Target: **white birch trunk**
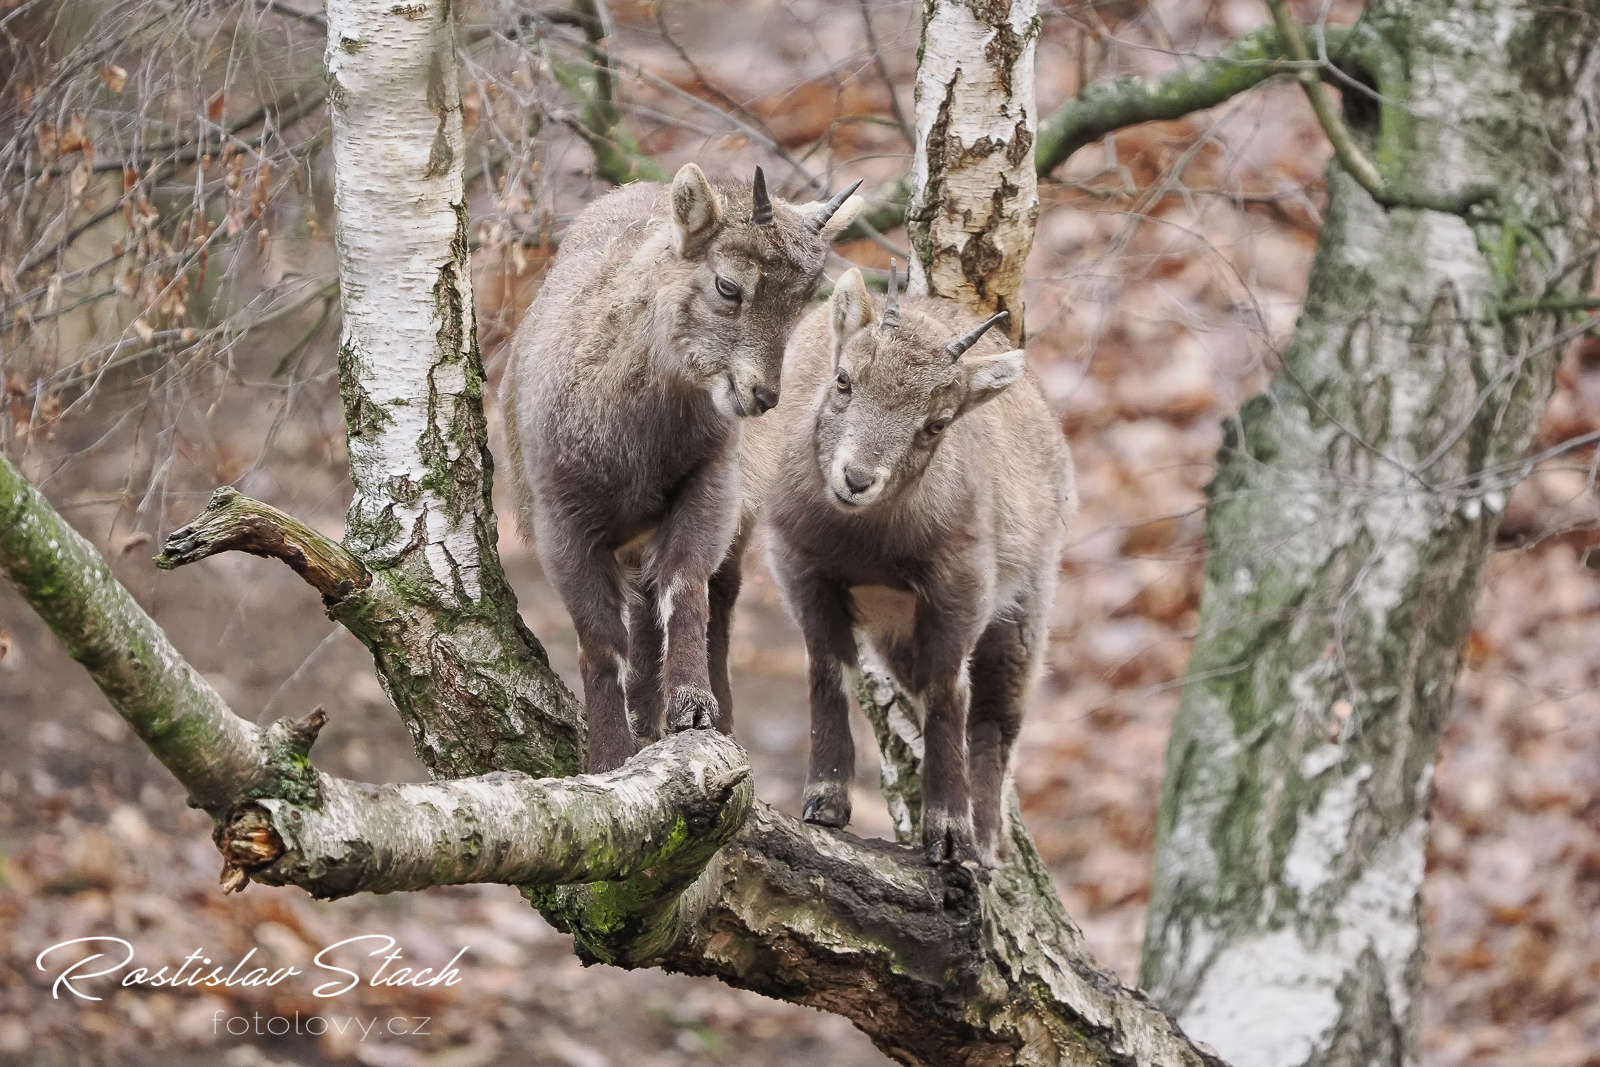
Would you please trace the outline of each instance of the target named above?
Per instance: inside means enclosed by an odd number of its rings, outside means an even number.
[[[484,382],[473,317],[463,165],[464,145],[450,4],[445,0],[384,4],[329,0],[327,60],[334,134],[336,229],[343,314],[340,367],[355,495],[347,516],[345,543],[375,572],[373,588],[330,612],[372,647],[384,685],[411,731],[419,753],[438,774],[467,775],[489,766],[541,775],[569,773],[581,764],[583,718],[576,702],[549,670],[543,651],[522,625],[493,548],[497,535],[490,499],[490,462],[482,406]]]
[[[921,54],[916,83],[916,144],[907,224],[913,249],[908,292],[949,297],[985,313],[1011,310],[1009,329],[1014,342],[1022,336],[1022,288],[1024,263],[1032,243],[1038,208],[1034,147],[1038,118],[1034,94],[1034,54],[1040,26],[1037,0],[985,5],[949,0],[929,0],[925,7]]]
[[[352,409],[349,441],[352,476],[363,489],[352,508],[350,532],[365,552],[396,557],[420,536],[430,577],[445,586],[459,580],[468,597],[478,596],[477,551],[470,528],[455,520],[432,476],[460,458],[462,442],[442,434],[434,411],[457,403],[467,391],[472,297],[469,273],[464,268],[467,219],[460,161],[464,148],[448,0],[425,0],[393,5],[329,0],[327,59],[334,133],[336,238],[343,284],[341,358],[346,404]]]

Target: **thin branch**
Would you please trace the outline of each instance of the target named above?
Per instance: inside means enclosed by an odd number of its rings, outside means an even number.
[[[1176,119],[1217,105],[1278,75],[1298,72],[1316,78],[1318,65],[1306,59],[1305,39],[1291,34],[1301,54],[1297,57],[1283,47],[1283,36],[1276,27],[1266,27],[1233,40],[1215,56],[1158,76],[1129,76],[1089,84],[1040,123],[1035,153],[1037,173],[1047,175],[1079,149],[1118,129],[1145,122]],[[1348,30],[1329,28],[1328,37],[1332,51],[1337,54],[1348,38]]]
[[[767,147],[787,163],[795,173],[805,180],[807,188],[825,189],[823,181],[805,170],[781,144],[750,124],[707,101],[693,95],[636,64],[611,55],[610,62],[672,97],[719,118],[747,137]],[[540,22],[553,28],[555,24],[542,13],[530,13],[525,19]],[[551,34],[558,40],[583,47],[563,34]]]
[[[546,21],[569,23],[581,28],[586,38],[583,47],[586,63],[566,63],[550,58],[550,71],[579,104],[578,115],[562,121],[589,145],[595,157],[595,173],[618,186],[635,180],[664,181],[669,177],[640,147],[624,125],[616,98],[615,61],[603,43],[612,33],[609,16],[600,0],[581,0],[576,11],[541,15]]]
[[[288,5],[277,0],[255,0],[257,6],[264,10],[309,24],[325,32],[326,28],[326,20],[321,14],[296,10]]]
[[[1289,56],[1299,64],[1296,75],[1321,126],[1341,164],[1368,193],[1381,203],[1389,196],[1384,181],[1377,169],[1355,143],[1349,129],[1335,110],[1321,82],[1320,64],[1313,64],[1303,36],[1304,30],[1295,21],[1288,8],[1286,0],[1265,0],[1283,41],[1287,44]]]
[[[708,78],[684,47],[672,34],[667,22],[666,1],[662,0],[654,5],[658,30],[662,37],[688,69],[695,80],[725,106],[757,126],[776,143],[776,137],[762,118],[734,99]]]
[[[872,54],[877,72],[888,94],[892,113],[901,132],[908,142],[915,144],[915,130],[904,114],[896,89],[896,85],[887,68],[887,64],[872,21],[869,0],[858,0],[868,46]]]

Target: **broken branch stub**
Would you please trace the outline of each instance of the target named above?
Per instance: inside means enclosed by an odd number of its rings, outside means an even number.
[[[163,552],[153,560],[159,569],[169,570],[230,550],[281,560],[321,593],[325,603],[332,604],[371,584],[371,574],[363,563],[344,547],[276,508],[248,497],[227,485],[216,489],[201,516],[169,534]]]

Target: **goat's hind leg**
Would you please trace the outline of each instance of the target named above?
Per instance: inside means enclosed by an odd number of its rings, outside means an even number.
[[[648,744],[660,739],[663,733],[665,707],[662,680],[663,635],[659,617],[659,609],[655,588],[647,582],[642,582],[628,601],[628,645],[627,708],[633,729],[640,740]]]
[[[987,866],[995,866],[1008,855],[1004,795],[1006,777],[1036,670],[1043,652],[1043,621],[1028,618],[1021,620],[995,620],[984,633],[972,655],[970,673],[971,697],[967,727],[970,783],[975,840],[981,861]]]
[[[613,552],[602,545],[549,554],[543,564],[571,616],[579,647],[579,666],[583,681],[588,737],[587,770],[594,774],[621,766],[635,751],[634,739],[628,722],[625,701],[628,667],[628,635],[623,616],[624,603],[620,570]],[[540,545],[556,542],[540,530]]]

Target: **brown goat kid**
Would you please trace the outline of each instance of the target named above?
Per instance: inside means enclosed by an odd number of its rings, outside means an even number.
[[[859,270],[844,274],[828,304],[802,321],[789,345],[784,374],[785,406],[746,437],[747,482],[762,484],[773,574],[804,635],[808,653],[812,731],[804,818],[836,828],[849,823],[854,758],[844,673],[857,665],[857,635],[862,636],[924,714],[922,841],[928,861],[1000,862],[1004,829],[1002,790],[1028,695],[1042,662],[1064,528],[1076,505],[1067,444],[1020,352],[982,334],[1005,315],[981,323],[954,303],[924,297],[897,302],[893,285],[883,313],[876,313]]]
[[[784,344],[818,283],[831,237],[849,223],[863,203],[846,191],[824,204],[793,206],[770,200],[759,168],[753,188],[718,187],[688,163],[669,187],[645,182],[626,186],[589,205],[569,228],[537,298],[514,338],[506,382],[505,420],[521,529],[531,537],[576,629],[588,722],[588,769],[601,772],[619,766],[636,751],[628,714],[651,740],[662,732],[663,711],[671,729],[732,727],[726,644],[738,582],[738,558],[728,552],[739,522],[738,448],[741,421],[777,404]]]

